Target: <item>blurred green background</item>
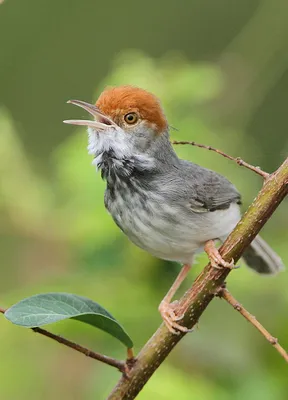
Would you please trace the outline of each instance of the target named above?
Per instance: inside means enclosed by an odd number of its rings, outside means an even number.
[[[134,340],[137,352],[161,322],[157,307],[179,270],[179,265],[158,260],[138,249],[123,236],[104,209],[103,200],[104,184],[96,173],[86,152],[87,138],[84,130],[62,124],[62,120],[86,116],[81,110],[65,104],[70,97],[94,102],[105,85],[134,84],[152,91],[161,98],[171,126],[178,128],[170,133],[175,140],[194,140],[220,149],[272,172],[287,155],[288,142],[287,104],[288,100],[288,5],[286,0],[232,0],[130,1],[61,0],[4,0],[0,6],[0,248],[1,258],[0,303],[3,308],[33,294],[50,291],[66,291],[89,297],[106,307],[126,328]],[[201,318],[198,328],[181,342],[139,395],[139,399],[180,400],[254,399],[271,400],[286,399],[288,390],[287,365],[273,348],[224,301],[215,300]],[[0,316],[0,400],[56,399],[87,400],[104,399],[117,381],[119,373],[106,365],[98,363],[31,332],[14,326]],[[229,289],[288,349],[288,272],[271,279],[260,277],[244,267],[229,276]],[[226,175],[243,194],[243,210],[248,206],[261,186],[261,179],[254,174],[213,153],[190,147],[176,147],[179,155]],[[124,358],[126,349],[109,335],[75,322],[66,322],[52,326],[51,330],[107,355]],[[261,233],[288,264],[287,202],[284,202]],[[203,254],[181,290],[188,287],[207,261]]]

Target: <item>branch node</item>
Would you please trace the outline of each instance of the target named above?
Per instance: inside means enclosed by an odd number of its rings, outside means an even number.
[[[126,364],[125,364],[129,369],[130,370],[131,370],[137,361],[137,358],[131,358],[126,360]]]
[[[240,303],[235,303],[237,304],[233,305],[234,309],[240,312],[242,309],[242,307]]]
[[[127,359],[123,369],[121,372],[123,373],[124,379],[125,377],[128,381],[130,379],[131,375],[130,373],[137,360],[138,359],[134,358],[132,359]]]
[[[274,337],[270,337],[272,338],[269,338],[269,341],[271,345],[276,346],[274,345],[278,344],[278,339]]]
[[[226,282],[224,282],[224,283],[220,285],[220,286],[215,289],[214,295],[215,297],[219,297],[221,300],[222,296],[222,293],[225,288],[226,290]]]

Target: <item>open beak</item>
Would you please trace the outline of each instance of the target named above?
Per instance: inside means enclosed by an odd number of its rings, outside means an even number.
[[[95,121],[91,120],[64,120],[63,122],[67,124],[86,126],[94,128],[98,130],[106,130],[108,126],[109,127],[114,126],[112,127],[117,127],[117,125],[109,118],[102,113],[101,112],[96,106],[79,100],[70,100],[66,103],[73,104],[82,108],[92,115],[95,119]]]

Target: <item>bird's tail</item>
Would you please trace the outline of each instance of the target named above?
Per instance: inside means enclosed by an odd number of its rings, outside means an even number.
[[[260,236],[257,236],[243,254],[243,257],[248,266],[255,271],[262,274],[275,274],[279,272],[285,268],[281,259],[271,248]]]

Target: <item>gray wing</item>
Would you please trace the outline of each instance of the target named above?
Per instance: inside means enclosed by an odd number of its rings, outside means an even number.
[[[229,208],[230,204],[233,203],[241,204],[241,197],[234,185],[221,175],[215,172],[185,160],[180,160],[180,171],[183,187],[189,199],[189,205],[192,210],[196,212],[204,212],[225,209]]]

